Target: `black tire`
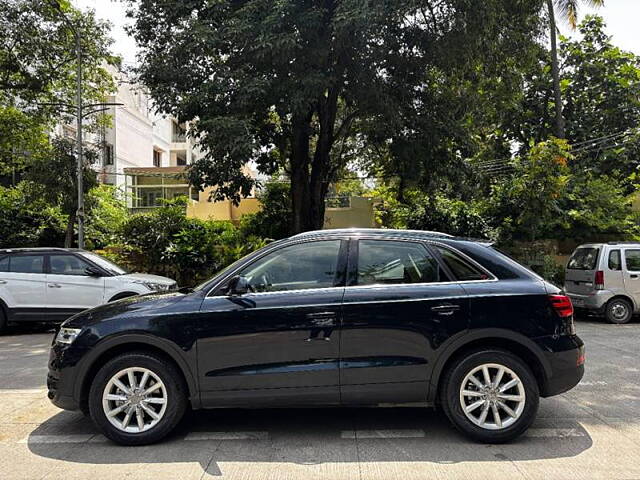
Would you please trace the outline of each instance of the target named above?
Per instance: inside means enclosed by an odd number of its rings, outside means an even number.
[[[6,315],[1,305],[0,308],[0,334],[4,334],[6,332],[7,326]]]
[[[89,410],[91,418],[106,437],[121,445],[145,445],[157,442],[166,436],[175,428],[182,418],[187,406],[187,401],[185,389],[181,374],[173,364],[159,356],[145,352],[132,352],[120,355],[107,362],[98,372],[92,382],[89,394]],[[122,370],[131,367],[138,367],[148,369],[158,376],[166,388],[166,410],[158,423],[148,430],[140,433],[130,433],[120,430],[109,421],[103,409],[102,402],[103,392],[111,378]]]
[[[633,313],[633,308],[631,304],[628,300],[621,298],[614,298],[608,302],[605,308],[605,317],[608,322],[614,324],[626,324],[631,320]]]
[[[454,426],[460,431],[475,440],[484,443],[502,443],[510,441],[516,438],[526,431],[535,419],[539,403],[539,390],[537,382],[532,372],[521,359],[508,351],[493,349],[473,351],[458,360],[445,372],[440,391],[440,402],[445,413]],[[489,430],[477,425],[470,420],[463,411],[460,398],[460,391],[465,377],[475,368],[484,364],[498,364],[506,367],[514,372],[520,378],[525,394],[524,409],[515,422],[504,428],[496,430]]]

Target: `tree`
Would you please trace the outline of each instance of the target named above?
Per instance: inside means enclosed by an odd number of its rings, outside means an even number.
[[[39,157],[32,161],[24,176],[25,180],[31,183],[31,195],[38,196],[46,201],[51,205],[59,205],[62,212],[68,218],[65,236],[64,247],[72,247],[77,207],[77,184],[75,146],[73,142],[64,138],[57,138],[52,140],[50,155]],[[97,157],[96,153],[88,149],[85,152],[85,162],[83,176],[83,186],[85,194],[97,185],[97,173],[91,166]]]
[[[190,168],[190,181],[200,187],[214,185],[216,198],[247,196],[255,182],[241,171],[246,162],[255,160],[261,172],[271,174],[283,167],[291,178],[292,231],[321,228],[324,218],[324,199],[330,184],[345,164],[339,147],[354,136],[353,124],[363,121],[388,125],[395,133],[413,129],[410,116],[398,115],[402,107],[422,103],[422,92],[439,90],[442,77],[424,78],[431,70],[444,71],[480,58],[490,59],[504,46],[501,40],[524,25],[540,2],[498,0],[490,2],[447,0],[439,2],[406,0],[391,2],[364,2],[360,0],[252,0],[212,2],[199,0],[131,3],[130,15],[136,20],[132,32],[141,48],[140,78],[149,89],[159,109],[183,120],[193,120],[190,133],[207,154]],[[391,135],[370,136],[384,148],[390,145]],[[511,22],[502,14],[512,11]],[[406,137],[409,143],[417,134]]]
[[[551,47],[551,59],[553,82],[555,116],[554,133],[557,138],[565,138],[565,127],[563,113],[562,97],[557,45],[557,31],[556,18],[554,8],[554,3],[557,8],[562,18],[570,24],[571,28],[575,29],[577,25],[577,17],[579,0],[546,0],[547,9],[549,18],[550,27],[549,31]],[[586,4],[594,6],[602,6],[605,0],[585,0]]]

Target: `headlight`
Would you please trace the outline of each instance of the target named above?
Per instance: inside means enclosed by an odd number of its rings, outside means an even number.
[[[171,287],[173,285],[167,284],[152,283],[146,282],[142,282],[143,285],[147,288],[152,291],[162,292],[163,291],[168,291]]]
[[[67,328],[62,327],[59,331],[54,342],[64,344],[71,344],[77,337],[81,331],[81,329]]]

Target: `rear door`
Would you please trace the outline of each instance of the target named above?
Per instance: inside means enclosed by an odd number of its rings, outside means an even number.
[[[466,329],[468,325],[468,300],[462,287],[451,279],[440,266],[434,253],[420,242],[399,240],[364,239],[351,241],[349,266],[349,283],[345,290],[340,348],[340,370],[341,402],[345,404],[425,401],[427,397],[429,373],[438,348],[452,335]]]
[[[623,272],[624,286],[627,293],[633,297],[637,305],[637,299],[640,298],[640,248],[625,248],[623,251]]]
[[[105,283],[105,278],[87,275],[86,269],[91,266],[78,256],[72,253],[57,253],[49,255],[49,270],[47,274],[47,299],[49,319],[53,321],[61,321],[76,313],[103,303]]]
[[[34,321],[44,321],[49,320],[46,316],[46,276],[44,272],[44,255],[40,254],[13,253],[3,258],[0,267],[0,296],[10,310],[10,320],[15,321],[29,320]]]
[[[565,280],[565,289],[569,294],[588,295],[595,291],[595,275],[601,248],[594,246],[581,246],[576,249],[572,255],[567,265]]]

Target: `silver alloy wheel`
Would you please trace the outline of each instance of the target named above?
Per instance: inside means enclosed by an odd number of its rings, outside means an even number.
[[[611,313],[614,319],[618,320],[622,320],[626,318],[628,314],[628,309],[625,303],[619,301],[615,301],[611,306]]]
[[[507,428],[516,422],[521,416],[525,406],[526,397],[523,383],[514,371],[503,365],[492,363],[479,365],[469,372],[462,382],[459,396],[462,409],[465,415],[473,424],[488,430],[499,430]]]
[[[151,370],[141,367],[131,367],[120,371],[111,378],[104,389],[102,399],[103,410],[109,422],[119,430],[128,433],[141,433],[149,430],[159,423],[165,413],[168,401],[167,389],[161,379]]]

